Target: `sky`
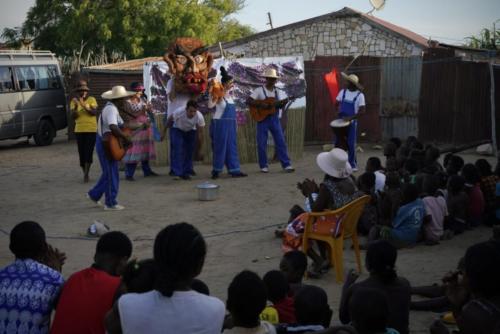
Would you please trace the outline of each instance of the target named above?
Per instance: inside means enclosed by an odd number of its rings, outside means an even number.
[[[380,11],[374,12],[375,16],[418,33],[427,38],[431,37],[445,43],[454,44],[461,44],[465,37],[478,34],[484,26],[492,29],[493,22],[498,20],[497,27],[500,31],[500,0],[386,0],[386,6]],[[269,30],[267,12],[271,12],[274,28],[284,25],[335,11],[347,6],[362,12],[367,12],[372,8],[368,0],[246,0],[246,7],[234,16],[242,23],[250,25],[257,31]],[[21,25],[29,8],[34,4],[36,0],[0,0],[1,9],[0,16],[0,32],[6,27],[13,27]]]

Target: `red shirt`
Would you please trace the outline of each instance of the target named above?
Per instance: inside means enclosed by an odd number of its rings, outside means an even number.
[[[287,296],[282,300],[274,304],[273,307],[277,310],[279,318],[279,323],[293,324],[297,322],[296,320],[294,304],[294,299],[290,297]]]
[[[105,334],[104,321],[105,314],[112,308],[115,294],[120,283],[120,278],[110,275],[104,271],[93,268],[88,268],[72,275],[64,285],[62,291],[57,307],[53,323],[50,332],[52,334]]]

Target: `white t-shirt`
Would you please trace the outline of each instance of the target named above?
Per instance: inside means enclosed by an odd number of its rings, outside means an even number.
[[[352,102],[356,97],[359,94],[355,102],[355,114],[357,114],[359,110],[359,108],[366,105],[365,102],[365,98],[364,94],[357,90],[353,92],[345,89],[342,89],[337,96],[336,100],[340,102],[342,102],[342,98],[344,93],[344,91],[346,91],[345,100],[348,101]]]
[[[384,190],[386,178],[386,175],[380,171],[375,171],[374,173],[376,178],[375,181],[375,191],[379,191],[383,192]]]
[[[267,94],[267,98],[272,97],[276,99],[276,101],[278,101],[282,99],[279,91],[276,87],[272,90],[268,90],[264,85],[253,90],[251,94],[251,98],[255,100],[262,100],[266,99]],[[278,113],[279,118],[283,117],[282,116],[282,109],[280,109]],[[265,89],[265,93],[264,95],[264,91]]]
[[[167,117],[171,115],[176,110],[180,108],[185,108],[187,103],[190,99],[190,95],[183,93],[175,93],[175,97],[172,101],[170,98],[170,93],[174,88],[174,80],[173,78],[168,81],[166,86],[167,100]]]
[[[97,133],[102,137],[105,133],[110,132],[110,125],[114,125],[121,126],[124,122],[120,115],[118,110],[116,106],[110,102],[108,102],[103,109],[99,118],[97,126]],[[102,124],[102,129],[101,127]]]
[[[209,109],[210,108],[216,107],[214,115],[212,119],[220,119],[222,116],[224,112],[226,106],[226,102],[232,104],[234,103],[234,99],[228,94],[226,94],[224,98],[219,101],[218,103],[214,103],[211,98],[210,96],[208,104]]]
[[[187,117],[186,106],[179,108],[173,112],[173,118],[174,122],[173,127],[174,127],[186,132],[188,131],[195,130],[200,127],[204,127],[205,123],[203,115],[197,110],[195,116],[191,119]]]
[[[126,294],[120,297],[118,301],[118,305],[122,330],[123,334],[136,334],[140,333],[157,334],[176,334],[180,333],[201,334],[217,334],[221,333],[225,314],[225,307],[222,301],[214,297],[204,295],[194,291],[175,291],[172,297],[165,297],[159,292],[154,290],[149,292],[139,294],[135,293]]]

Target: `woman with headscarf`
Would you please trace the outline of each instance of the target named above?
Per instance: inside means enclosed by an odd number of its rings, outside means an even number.
[[[237,134],[236,111],[235,105],[231,94],[231,90],[233,86],[233,80],[232,76],[228,74],[225,68],[221,65],[220,69],[222,86],[216,82],[211,88],[208,105],[210,109],[215,106],[215,113],[212,119],[210,129],[210,135],[212,140],[213,162],[212,178],[217,179],[223,170],[225,164],[229,173],[233,177],[245,177],[248,175],[241,172],[237,148]]]
[[[86,81],[81,80],[75,88],[76,96],[71,99],[70,106],[71,114],[75,121],[75,130],[74,130],[77,142],[79,155],[80,163],[84,176],[83,180],[86,184],[89,180],[89,173],[90,167],[93,161],[93,153],[96,140],[96,132],[97,128],[96,117],[96,111],[98,106],[95,98],[88,95],[89,89]]]
[[[122,161],[125,163],[125,172],[126,180],[130,181],[134,181],[134,174],[138,163],[140,163],[143,171],[144,177],[155,176],[159,175],[154,172],[150,169],[149,161],[155,159],[155,151],[152,136],[152,131],[147,113],[148,107],[143,95],[144,87],[141,83],[135,82],[131,84],[131,90],[136,93],[128,100],[128,110],[129,114],[126,120],[125,126],[132,130],[132,140],[133,144],[127,151]]]

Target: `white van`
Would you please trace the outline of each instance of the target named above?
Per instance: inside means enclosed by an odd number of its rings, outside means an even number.
[[[56,131],[67,127],[67,105],[62,77],[58,61],[55,55],[49,51],[34,51],[0,50],[0,139],[15,139],[23,136],[34,137],[36,145],[50,145],[56,135]]]

